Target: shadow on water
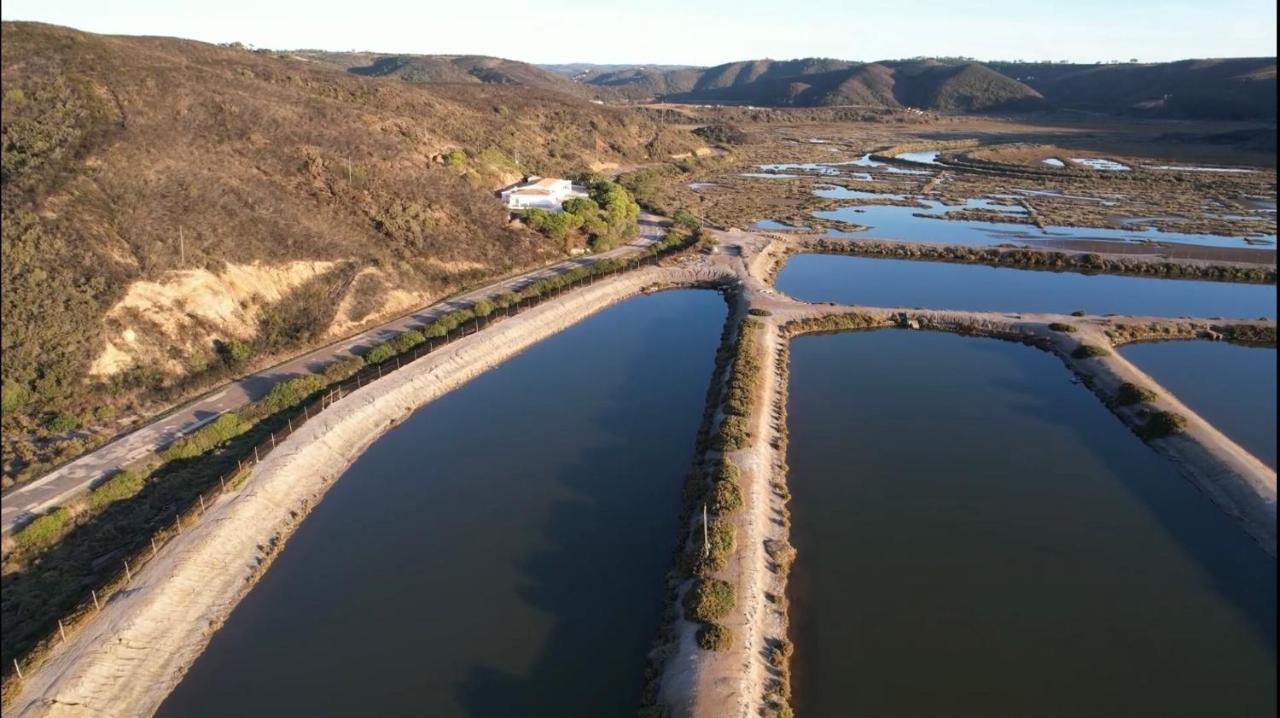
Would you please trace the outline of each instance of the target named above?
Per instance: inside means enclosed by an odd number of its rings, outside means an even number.
[[[1144,507],[1166,535],[1193,561],[1210,581],[1215,591],[1230,602],[1254,627],[1273,655],[1277,649],[1276,576],[1274,571],[1256,575],[1249,565],[1274,566],[1250,537],[1214,505],[1209,502],[1210,512],[1198,503],[1212,501],[1175,471],[1156,465],[1153,472],[1115,472],[1122,486]],[[1018,397],[1008,405],[1029,419],[1049,423],[1078,437],[1080,446],[1091,451],[1100,463],[1114,463],[1113,457],[1108,455],[1109,434],[1124,432],[1129,441],[1141,440],[1098,402],[1095,421],[1079,421],[1059,405],[1032,376],[1024,372],[1016,375],[1009,373],[987,382],[985,386]],[[976,348],[997,358],[1004,348],[994,340],[985,340],[975,344]],[[1056,357],[1027,346],[1027,351],[1042,355],[1046,361],[1061,364]],[[1065,383],[1072,376],[1071,371],[1059,365]],[[1167,462],[1147,447],[1155,464]],[[1074,387],[1077,391],[1093,393],[1081,384]],[[1023,364],[1008,364],[1010,368],[1026,369]],[[1170,481],[1180,481],[1180,485],[1170,486]]]
[[[641,696],[644,664],[663,611],[663,580],[670,563],[669,545],[676,535],[681,481],[699,416],[695,406],[686,407],[677,415],[657,415],[641,408],[652,379],[651,356],[637,354],[621,372],[628,379],[613,389],[616,399],[604,401],[604,409],[583,420],[585,424],[615,430],[558,472],[553,480],[571,490],[573,497],[557,502],[547,513],[538,547],[514,562],[524,582],[517,591],[525,603],[552,617],[552,626],[537,659],[524,676],[487,665],[473,666],[455,688],[467,716],[498,718],[513,716],[600,716],[633,714]],[[669,424],[671,441],[640,447],[621,428],[635,423],[636,412]],[[647,345],[670,341],[669,331],[655,326],[641,342]],[[713,347],[705,356],[706,376],[711,376]],[[655,461],[672,469],[659,474],[651,473]],[[630,459],[638,453],[649,454],[644,462]]]

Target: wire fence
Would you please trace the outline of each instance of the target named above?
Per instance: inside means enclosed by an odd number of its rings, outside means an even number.
[[[282,441],[346,395],[462,338],[475,334],[492,324],[556,298],[571,289],[591,285],[604,278],[659,263],[667,254],[646,254],[645,256],[617,260],[616,266],[552,288],[547,292],[526,296],[516,291],[520,299],[509,306],[497,309],[487,316],[477,316],[438,337],[376,364],[367,365],[344,380],[328,385],[321,393],[286,411],[296,412],[286,418],[286,423],[249,448],[238,458],[236,468],[224,473],[211,488],[198,494],[185,507],[176,510],[172,522],[107,555],[119,560],[116,570],[90,588],[76,606],[56,621],[56,625],[20,658],[12,658],[12,665],[3,667],[4,694],[8,696],[13,688],[12,679],[21,679],[116,595],[131,583],[135,574],[159,555],[160,549],[192,526],[222,495],[238,489],[253,467],[265,459]],[[525,287],[537,282],[532,279]]]

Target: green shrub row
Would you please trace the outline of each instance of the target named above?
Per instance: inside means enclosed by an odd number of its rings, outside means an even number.
[[[71,513],[65,508],[59,507],[36,518],[14,533],[13,537],[18,546],[26,550],[30,550],[50,545],[58,540],[71,523]]]
[[[134,496],[143,488],[146,480],[146,475],[138,472],[126,470],[120,470],[93,488],[89,495],[89,502],[91,509],[97,511],[114,502]]]

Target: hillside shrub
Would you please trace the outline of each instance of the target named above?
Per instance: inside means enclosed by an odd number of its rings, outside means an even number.
[[[231,369],[237,369],[245,365],[253,356],[253,350],[247,343],[234,339],[217,342],[216,351],[227,367]]]
[[[1054,331],[1068,333],[1073,333],[1077,331],[1076,327],[1074,325],[1057,322],[1053,322],[1048,325],[1049,329]]]

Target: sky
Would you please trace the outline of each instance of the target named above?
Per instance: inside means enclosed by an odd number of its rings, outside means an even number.
[[[2,19],[41,21],[105,34],[166,35],[212,42],[239,42],[261,48],[351,50],[399,53],[491,55],[537,63],[589,62],[712,65],[744,59],[822,57],[867,61],[922,56],[965,56],[985,60],[1065,60],[1080,62],[1138,59],[1147,62],[1192,58],[1276,55],[1276,0],[688,0],[619,1],[541,0],[502,2],[479,0],[378,0],[371,2],[316,0],[5,0],[0,11]]]

